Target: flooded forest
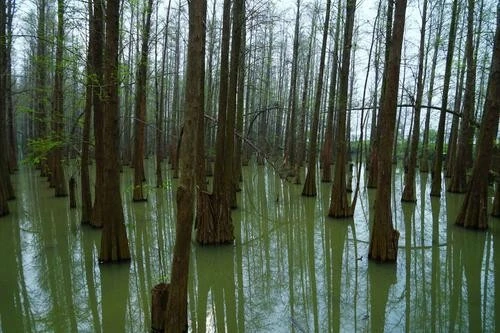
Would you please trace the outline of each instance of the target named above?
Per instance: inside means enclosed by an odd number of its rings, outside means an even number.
[[[491,332],[500,330],[500,3],[494,0],[50,0],[4,0],[0,2],[0,298],[0,332],[437,332]]]

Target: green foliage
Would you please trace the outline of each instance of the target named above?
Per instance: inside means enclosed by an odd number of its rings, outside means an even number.
[[[46,160],[48,154],[56,148],[63,147],[64,141],[58,139],[54,136],[48,135],[50,136],[34,139],[30,139],[28,143],[29,152],[27,156],[22,162],[26,164],[37,165],[42,161]]]

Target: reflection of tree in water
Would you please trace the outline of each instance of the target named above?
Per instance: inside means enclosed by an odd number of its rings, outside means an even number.
[[[127,308],[129,296],[129,285],[130,265],[127,263],[121,263],[117,265],[100,265],[101,279],[102,305],[102,328],[103,332],[122,332],[131,331],[130,329],[126,330],[126,323],[133,325],[131,320],[126,320],[127,316]]]
[[[328,320],[328,332],[341,332],[340,320],[342,312],[347,310],[343,303],[342,299],[347,297],[348,290],[342,288],[342,274],[343,270],[349,270],[349,266],[351,266],[356,259],[354,255],[348,256],[345,264],[343,260],[349,227],[354,231],[354,222],[352,218],[350,219],[327,219],[325,222],[324,251],[325,249],[325,275],[327,287],[329,291],[327,298]],[[347,275],[346,279],[353,278]]]
[[[194,278],[195,280],[194,299],[196,303],[196,313],[191,313],[192,321],[196,322],[198,326],[197,331],[200,332],[212,331],[214,328],[216,332],[240,332],[242,323],[238,322],[236,315],[237,308],[236,304],[235,271],[235,249],[233,245],[213,247],[204,247],[198,245],[194,247]],[[241,265],[240,261],[237,265]]]
[[[397,282],[396,273],[396,266],[391,264],[381,264],[369,261],[368,268],[369,291],[370,301],[369,299],[370,307],[370,314],[371,332],[384,332],[386,307],[388,300],[389,290],[393,284]]]

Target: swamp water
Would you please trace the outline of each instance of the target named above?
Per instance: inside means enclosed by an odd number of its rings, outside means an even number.
[[[192,332],[379,332],[452,331],[491,332],[500,329],[500,220],[491,219],[489,232],[479,232],[464,230],[453,225],[463,196],[444,193],[441,198],[429,198],[430,177],[422,174],[417,179],[418,203],[400,204],[402,173],[397,170],[394,175],[394,223],[400,232],[398,260],[396,264],[374,264],[367,261],[370,210],[375,194],[374,190],[362,190],[354,219],[336,220],[326,217],[332,184],[319,184],[317,198],[301,198],[302,186],[282,182],[269,167],[244,167],[243,191],[238,194],[239,208],[233,212],[236,239],[234,246],[202,247],[193,242],[191,256],[188,312]],[[123,204],[132,258],[129,264],[99,265],[97,260],[101,231],[80,226],[80,210],[70,210],[67,198],[53,198],[53,192],[35,170],[25,169],[12,176],[18,198],[10,203],[11,214],[0,219],[0,332],[150,332],[150,290],[156,284],[168,278],[175,230],[175,181],[168,181],[164,189],[149,188],[147,203],[131,202],[132,174],[129,168],[122,175]]]

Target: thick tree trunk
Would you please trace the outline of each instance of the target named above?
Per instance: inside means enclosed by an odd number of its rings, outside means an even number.
[[[103,225],[104,214],[103,209],[103,195],[105,178],[104,169],[104,133],[103,124],[104,120],[102,94],[104,92],[103,75],[103,60],[104,38],[104,11],[103,13],[104,4],[103,0],[94,0],[94,16],[95,42],[90,46],[92,47],[94,67],[92,101],[94,116],[93,120],[95,143],[94,153],[95,157],[95,195],[91,221],[91,226],[100,229]]]
[[[470,185],[455,223],[466,228],[485,229],[488,227],[488,211],[487,213],[489,199],[488,192],[488,174],[494,147],[494,141],[496,136],[500,114],[500,3],[498,6],[496,32],[495,36],[487,94],[484,106],[484,113],[479,137],[478,152],[474,163]]]
[[[398,246],[399,232],[393,228],[391,204],[392,170],[392,151],[395,127],[399,73],[401,58],[401,51],[405,24],[406,0],[396,0],[395,5],[395,17],[393,27],[393,33],[391,39],[391,48],[389,54],[385,79],[386,83],[381,100],[381,108],[378,121],[379,127],[379,132],[384,134],[379,136],[377,189],[373,223],[368,255],[370,259],[383,262],[388,261],[396,261]]]
[[[205,29],[204,24],[206,16],[206,0],[191,0],[189,4],[189,27],[186,88],[186,107],[184,119],[184,131],[181,139],[179,167],[180,171],[179,185],[177,191],[177,211],[176,238],[173,253],[172,269],[168,300],[165,315],[165,331],[175,333],[187,331],[187,306],[189,263],[190,259],[192,226],[194,218],[195,200],[195,171],[197,160],[202,157],[192,153],[196,151],[197,135],[203,135],[195,130],[200,119],[203,115],[204,105],[204,89]]]
[[[320,161],[322,165],[322,173],[321,182],[331,182],[331,164],[333,163],[334,145],[334,112],[336,104],[337,86],[337,79],[338,67],[340,30],[341,14],[342,10],[338,10],[337,14],[334,41],[333,55],[330,82],[328,102],[328,111],[326,123],[325,136],[321,153]],[[341,0],[338,3],[338,8],[341,8]],[[337,120],[341,115],[337,114]],[[339,108],[340,112],[345,112]]]
[[[125,227],[120,187],[119,130],[118,62],[119,18],[120,0],[107,0],[106,11],[106,39],[104,52],[105,56],[104,87],[103,144],[106,149],[106,153],[104,157],[103,173],[105,177],[103,178],[102,193],[96,193],[96,197],[102,195],[102,209],[106,212],[101,239],[101,246],[98,260],[103,263],[130,260],[129,246]]]
[[[330,17],[331,0],[327,0],[325,18],[323,29],[323,35],[320,59],[319,70],[317,81],[316,92],[313,116],[310,133],[308,164],[306,177],[302,193],[303,196],[316,196],[316,172],[318,131],[319,119],[319,113],[321,105],[323,81],[324,79],[325,56],[327,44],[328,32]]]

